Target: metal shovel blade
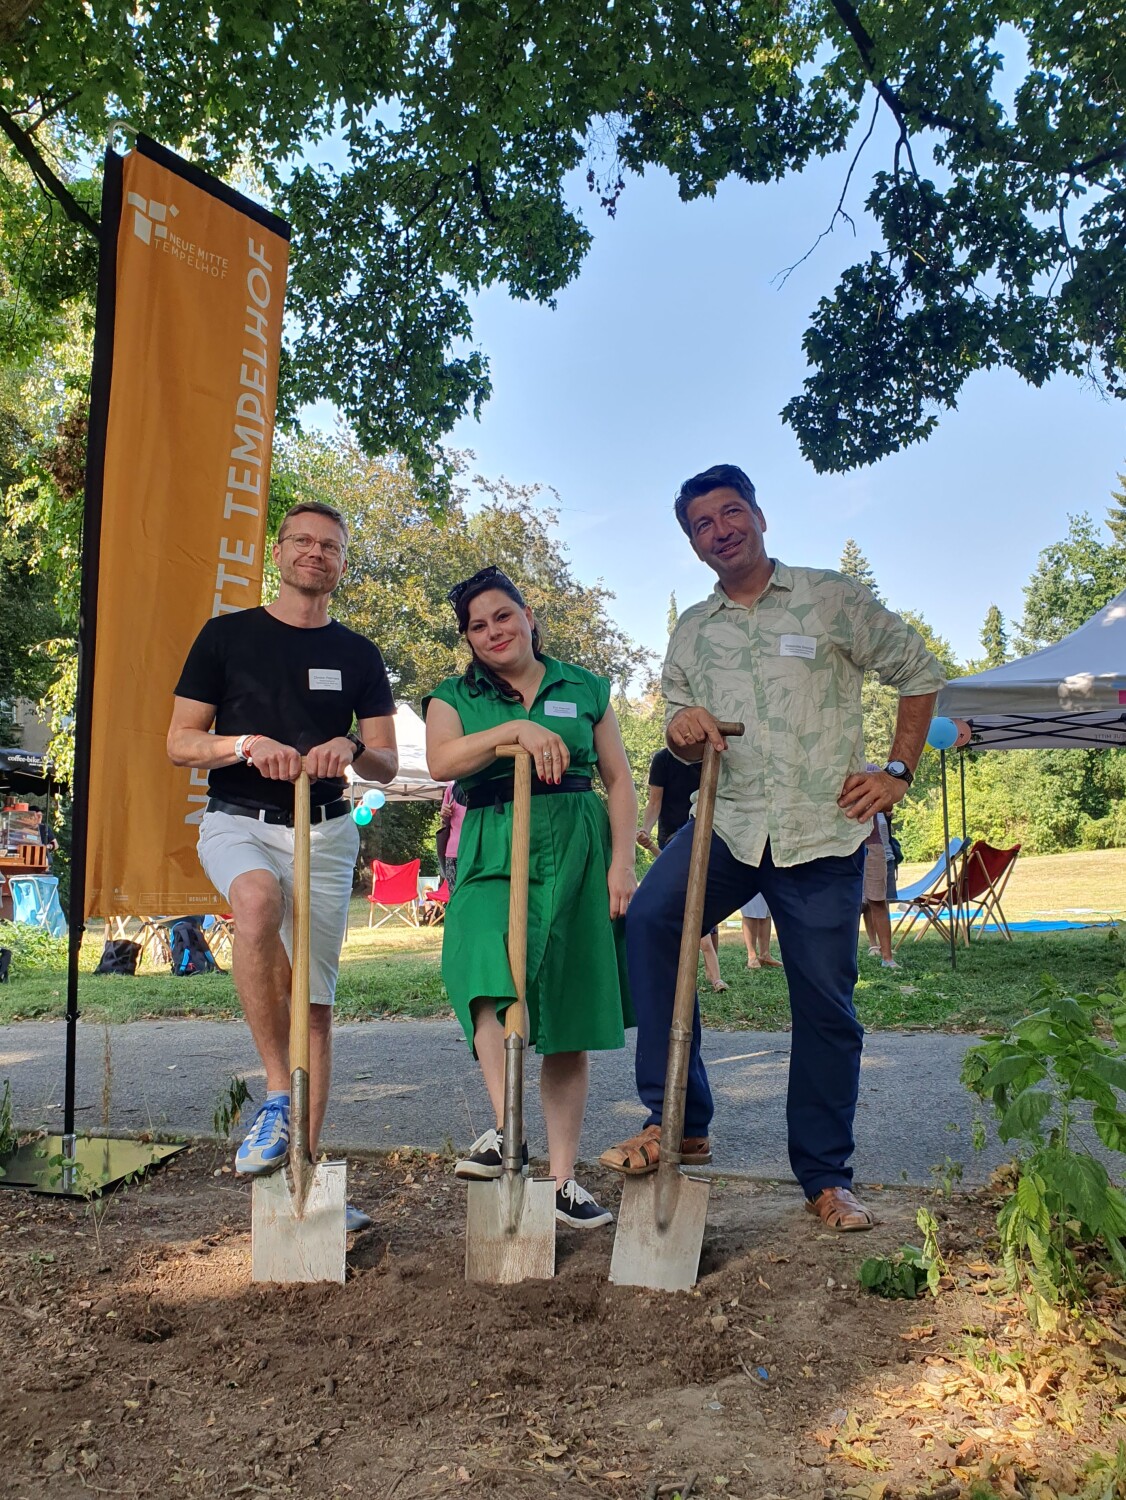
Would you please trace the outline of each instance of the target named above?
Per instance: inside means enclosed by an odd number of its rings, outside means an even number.
[[[466,1281],[490,1284],[512,1284],[528,1280],[553,1279],[555,1272],[555,1184],[553,1179],[532,1179],[506,1172],[497,1180],[470,1182],[468,1192],[465,1270]]]
[[[254,1180],[252,1194],[252,1281],[278,1283],[345,1282],[346,1233],[346,1162],[318,1163],[311,1171],[303,1212],[298,1212],[298,1205],[284,1170]]]
[[[706,1220],[710,1186],[708,1179],[690,1177],[679,1171],[670,1175],[658,1200],[659,1173],[625,1178],[610,1267],[610,1282],[664,1291],[690,1290],[696,1282]]]

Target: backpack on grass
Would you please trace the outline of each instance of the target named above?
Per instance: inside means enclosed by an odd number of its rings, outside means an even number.
[[[170,930],[171,946],[171,968],[173,975],[181,977],[212,972],[221,972],[201,929],[199,918],[181,918],[173,923]]]
[[[141,951],[141,944],[127,939],[117,939],[105,941],[100,962],[94,972],[100,975],[112,974],[123,975],[135,975]]]

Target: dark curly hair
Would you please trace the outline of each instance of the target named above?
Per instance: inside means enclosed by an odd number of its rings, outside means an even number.
[[[486,569],[463,585],[458,585],[450,594],[455,596],[454,607],[459,632],[467,638],[472,658],[464,674],[464,679],[471,695],[479,696],[488,684],[506,701],[521,702],[521,695],[501,674],[478,658],[467,636],[470,603],[480,594],[492,590],[501,591],[522,609],[526,607],[525,600],[516,585],[500,569]],[[532,648],[536,659],[543,659],[542,642],[538,624],[532,623]]]
[[[675,500],[674,509],[677,520],[686,535],[691,536],[687,513],[691,501],[720,488],[732,488],[756,511],[761,512],[757,502],[754,485],[743,470],[734,465],[719,463],[683,482]]]

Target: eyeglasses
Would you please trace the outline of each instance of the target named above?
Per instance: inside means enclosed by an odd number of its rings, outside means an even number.
[[[337,561],[343,554],[345,549],[342,544],[334,540],[326,540],[304,533],[299,534],[287,534],[279,539],[279,544],[283,542],[290,542],[298,553],[302,554],[310,552],[319,545],[323,556]]]
[[[470,577],[454,585],[447,593],[448,602],[456,609],[460,601],[468,591],[482,584],[495,582],[515,587],[510,579],[496,565],[489,565]]]

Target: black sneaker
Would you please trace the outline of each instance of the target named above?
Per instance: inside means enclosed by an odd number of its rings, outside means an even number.
[[[456,1177],[465,1180],[488,1180],[500,1178],[503,1168],[503,1132],[491,1127],[473,1143],[467,1156],[457,1161],[454,1171]],[[524,1143],[522,1153],[523,1172],[527,1174],[529,1159],[528,1146]]]
[[[571,1227],[584,1229],[599,1227],[613,1222],[613,1214],[599,1205],[591,1194],[580,1186],[574,1179],[567,1179],[556,1192],[556,1220]]]

